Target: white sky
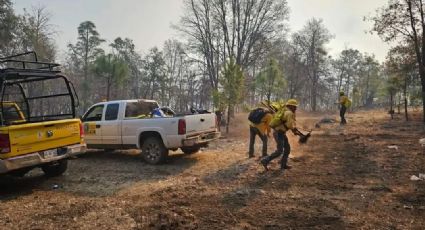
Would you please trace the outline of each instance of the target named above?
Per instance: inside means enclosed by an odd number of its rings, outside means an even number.
[[[52,15],[52,22],[59,31],[56,39],[59,48],[64,51],[68,43],[75,43],[77,36],[77,28],[80,23],[87,20],[93,21],[102,38],[106,39],[108,44],[118,36],[132,38],[139,52],[145,53],[154,46],[162,47],[165,40],[172,38],[177,38],[177,33],[169,26],[178,22],[182,11],[182,0],[51,0],[13,0],[15,9],[19,12],[24,8],[40,5],[45,6]],[[381,41],[377,35],[370,35],[365,32],[371,28],[371,22],[363,22],[363,17],[374,13],[375,9],[385,4],[388,0],[287,0],[291,11],[289,25],[292,32],[301,29],[308,19],[314,17],[323,19],[325,25],[335,37],[329,45],[330,54],[335,56],[346,47],[358,49],[362,52],[374,53],[379,61],[383,61],[389,47]]]
[[[377,35],[368,33],[372,27],[372,23],[368,21],[363,21],[363,17],[375,14],[376,9],[387,4],[388,0],[287,0],[291,9],[289,25],[292,31],[300,30],[305,24],[307,20],[313,17],[318,18],[322,18],[325,26],[335,36],[328,46],[331,56],[337,56],[340,51],[347,47],[357,49],[362,53],[366,52],[370,54],[374,54],[379,61],[383,61],[390,46],[384,43]]]

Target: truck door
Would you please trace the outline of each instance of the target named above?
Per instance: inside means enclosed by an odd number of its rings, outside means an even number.
[[[86,141],[88,145],[98,145],[102,144],[102,140],[101,125],[102,118],[104,107],[103,103],[102,105],[93,106],[83,117],[82,120],[84,124],[85,138]]]
[[[101,123],[102,143],[104,145],[111,145],[111,148],[115,148],[114,147],[118,148],[119,146],[117,145],[122,145],[121,132],[121,119],[118,119],[119,105],[119,103],[114,103],[112,104],[108,104],[105,111],[105,115],[104,119]]]

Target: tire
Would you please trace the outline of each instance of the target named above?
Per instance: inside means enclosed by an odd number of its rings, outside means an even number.
[[[144,140],[141,148],[142,152],[142,156],[145,161],[150,164],[157,165],[155,164],[160,164],[164,162],[168,156],[168,149],[166,149],[161,139],[157,137],[149,137],[145,141]]]
[[[186,154],[192,154],[196,153],[200,150],[201,146],[193,146],[189,147],[182,147],[181,150]]]
[[[49,177],[54,177],[62,175],[67,169],[68,161],[65,159],[63,159],[56,162],[46,165],[42,166],[41,168],[45,175]]]

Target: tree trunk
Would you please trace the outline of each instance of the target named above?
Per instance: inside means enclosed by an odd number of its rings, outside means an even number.
[[[425,124],[425,76],[423,76],[422,78],[421,76],[422,82],[422,98],[423,108],[422,106],[423,114],[423,121]]]
[[[317,107],[317,86],[316,88],[317,84],[316,81],[313,81],[311,96],[312,110],[314,112],[316,111]]]
[[[394,113],[393,106],[393,92],[390,92],[390,112],[389,110],[391,117],[392,120],[393,118]]]
[[[404,92],[404,101],[405,117],[406,121],[408,121],[408,107],[407,102],[408,104],[407,95],[407,77],[405,77]]]
[[[400,93],[398,97],[398,103],[396,98],[396,100],[398,112],[398,114],[401,114],[401,107],[400,109],[401,105],[401,96]]]
[[[109,101],[110,99],[110,95],[111,81],[110,83],[111,80],[110,79],[112,78],[108,77],[107,80],[107,85],[106,100]]]
[[[231,113],[231,106],[229,103],[228,108],[227,115],[226,130],[226,134],[230,133],[229,132],[230,119]]]

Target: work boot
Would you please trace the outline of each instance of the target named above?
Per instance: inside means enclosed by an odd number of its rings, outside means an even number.
[[[288,170],[292,168],[292,166],[288,165],[286,165],[282,168],[284,169],[288,169]]]
[[[266,171],[268,171],[268,166],[267,168],[268,162],[266,159],[267,158],[263,158],[260,162]]]

